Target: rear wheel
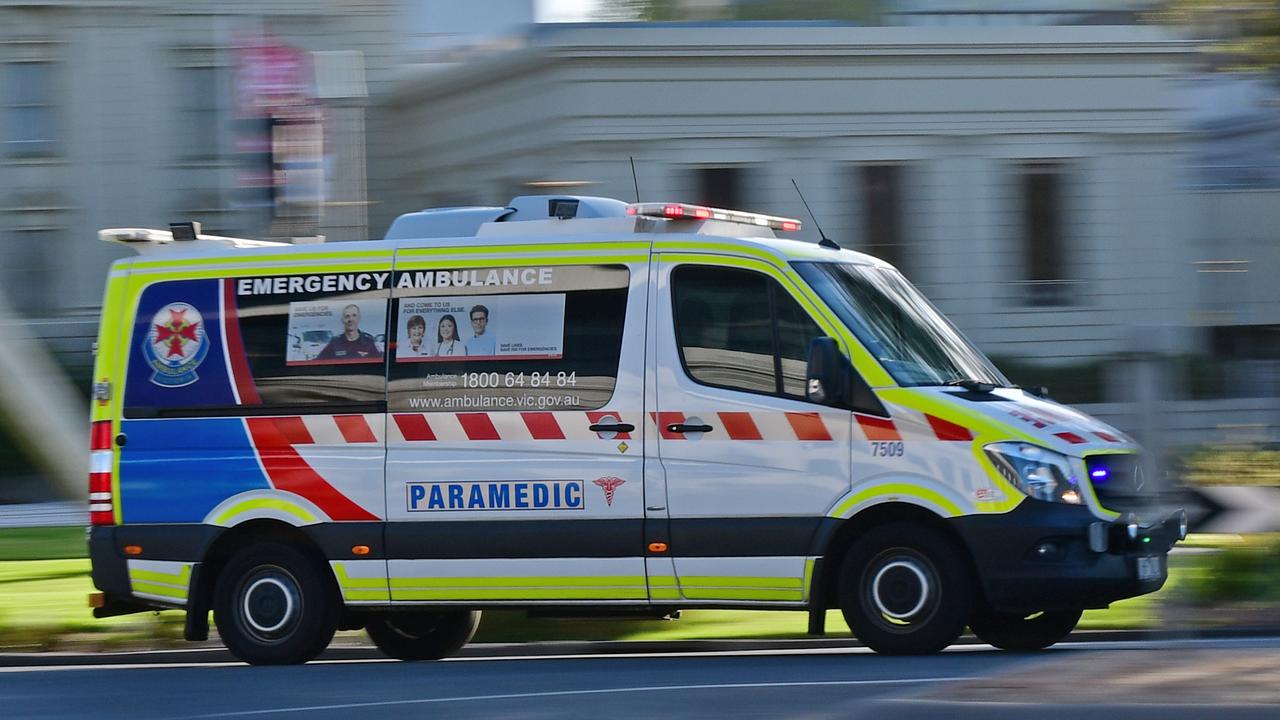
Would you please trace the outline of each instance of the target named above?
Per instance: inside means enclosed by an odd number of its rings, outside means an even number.
[[[366,625],[366,630],[374,644],[387,655],[401,660],[414,661],[441,659],[457,652],[473,637],[479,624],[481,613],[477,611],[455,611],[449,612],[415,613],[393,613],[370,619]]]
[[[1029,616],[1015,613],[1004,613],[984,609],[974,613],[969,622],[970,628],[979,639],[995,647],[1005,650],[1027,652],[1046,648],[1066,638],[1077,624],[1082,615],[1082,610],[1076,609],[1046,611]]]
[[[938,652],[955,641],[963,630],[970,606],[969,576],[964,559],[939,532],[924,526],[901,523],[874,527],[854,544],[844,561],[839,581],[839,596],[842,613],[854,634],[875,651],[886,654],[924,654]]]
[[[313,659],[328,645],[337,627],[340,608],[335,592],[325,581],[317,562],[293,547],[276,543],[264,543],[244,548],[232,558],[219,576],[215,590],[214,615],[219,634],[227,647],[235,657],[252,664],[296,664]]]

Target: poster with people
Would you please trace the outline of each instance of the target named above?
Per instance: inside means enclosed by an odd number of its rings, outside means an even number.
[[[383,362],[385,354],[386,300],[315,301],[290,303],[286,360],[287,366]]]
[[[395,355],[396,362],[467,360],[560,359],[563,352],[565,295],[561,293],[517,295],[405,298],[400,300]]]

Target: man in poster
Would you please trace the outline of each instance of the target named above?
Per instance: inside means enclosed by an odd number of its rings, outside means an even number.
[[[471,308],[469,315],[473,331],[473,337],[465,342],[466,356],[480,356],[491,357],[497,354],[495,334],[488,332],[489,311],[486,306],[478,304]]]
[[[342,319],[344,333],[330,340],[317,356],[317,360],[348,360],[375,359],[382,357],[371,334],[360,330],[360,308],[354,304],[350,304],[343,308]]]

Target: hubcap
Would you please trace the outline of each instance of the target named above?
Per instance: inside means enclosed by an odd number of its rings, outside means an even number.
[[[246,586],[242,596],[242,613],[246,623],[254,633],[265,637],[278,636],[285,633],[296,619],[299,607],[296,585],[291,582],[292,578],[278,576],[273,573],[254,578]]]
[[[931,588],[928,575],[913,559],[899,559],[884,564],[876,571],[871,584],[871,598],[876,608],[883,616],[897,620],[908,620],[919,614],[924,607],[931,593]]]

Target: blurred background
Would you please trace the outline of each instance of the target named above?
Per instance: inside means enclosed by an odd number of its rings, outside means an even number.
[[[93,342],[107,267],[129,251],[96,240],[99,228],[200,220],[206,233],[340,243],[380,237],[398,213],[442,205],[502,205],[519,193],[566,192],[636,199],[628,157],[634,156],[640,199],[685,201],[808,219],[790,181],[797,180],[829,237],[895,263],[1018,384],[1039,386],[1134,435],[1158,457],[1203,530],[1243,533],[1280,531],[1280,236],[1280,3],[1270,0],[309,0],[27,0],[0,3],[0,326],[0,504],[82,497]]]

